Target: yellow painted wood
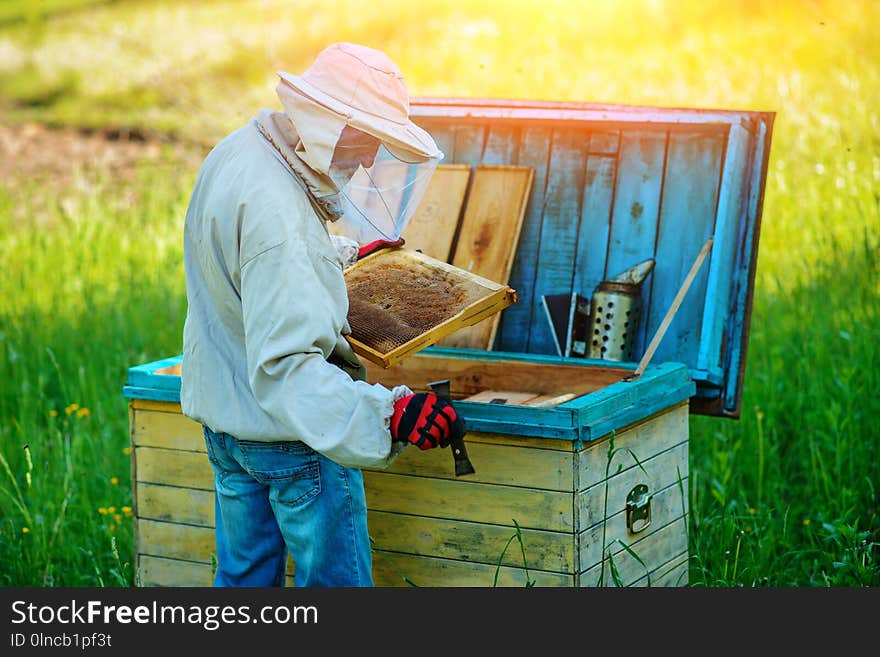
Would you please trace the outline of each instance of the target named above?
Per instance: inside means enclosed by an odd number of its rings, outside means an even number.
[[[202,563],[144,555],[140,557],[137,576],[142,586],[147,587],[212,587],[213,577],[212,567],[210,563]],[[293,587],[293,578],[289,575],[286,579],[286,587]]]
[[[654,492],[651,501],[651,523],[640,532],[633,534],[628,531],[625,508],[620,508],[620,503],[614,506],[621,509],[608,517],[607,522],[600,522],[579,533],[577,537],[580,569],[584,570],[598,563],[601,559],[603,542],[607,547],[619,540],[628,542],[641,539],[678,519],[686,516],[688,507],[687,496],[687,480],[683,480],[682,488],[675,484]]]
[[[660,490],[674,484],[687,475],[688,459],[688,443],[682,443],[671,449],[641,461],[644,470],[640,467],[632,467],[608,478],[607,482],[600,482],[576,495],[575,502],[579,515],[579,529],[586,529],[601,521],[606,517],[625,509],[627,495],[638,484],[647,484],[650,491]],[[605,504],[606,494],[608,500],[607,509]]]
[[[479,393],[487,389],[527,391],[537,394],[562,394],[573,392],[582,395],[596,391],[621,380],[632,371],[616,368],[584,367],[572,365],[537,363],[525,361],[503,360],[484,361],[445,357],[415,352],[403,362],[385,369],[366,362],[369,383],[379,382],[391,387],[404,384],[415,390],[425,390],[428,382],[449,379],[452,398],[457,399]]]
[[[517,530],[511,522],[507,527],[454,520],[439,519],[377,511],[369,511],[368,516],[369,531],[375,549],[396,552],[496,565],[502,556],[504,564],[515,567],[523,564],[521,548],[516,538],[505,551],[505,547]],[[572,574],[577,570],[574,559],[574,536],[570,533],[553,532],[522,529],[521,534],[528,565],[538,567],[543,570]]]
[[[466,477],[468,482],[503,484],[556,491],[572,491],[576,455],[571,451],[558,451],[525,447],[490,444],[472,440],[469,433],[465,439],[469,457],[477,472]],[[422,451],[414,447],[406,447],[386,470],[370,469],[370,471],[403,474],[408,474],[446,479],[455,479],[453,454],[449,448]]]
[[[506,284],[509,280],[512,266],[518,244],[524,215],[534,176],[534,169],[530,167],[503,165],[478,165],[475,170],[472,183],[451,262],[457,267],[495,281]],[[439,344],[452,347],[492,349],[501,315],[496,314],[489,319],[454,333],[443,339]]]
[[[133,416],[132,425],[134,429],[133,437],[135,446],[145,446],[205,453],[206,449],[201,425],[178,412],[167,412],[163,410],[145,409],[136,409]]]
[[[138,483],[136,487],[138,502],[136,513],[139,519],[150,519],[168,522],[189,524],[206,527],[214,527],[214,495],[212,491],[201,490],[168,486]]]
[[[182,414],[182,412],[180,404],[175,402],[168,402],[143,399],[131,399],[129,405],[130,407],[139,410],[151,410]],[[177,366],[179,371],[180,366]]]
[[[689,415],[687,405],[682,405],[657,415],[648,420],[625,428],[615,435],[613,443],[614,453],[609,467],[608,460],[612,442],[606,437],[591,444],[579,454],[579,489],[585,489],[605,479],[606,471],[610,474],[617,472],[619,467],[623,469],[637,467],[636,459],[641,460],[688,440]]]
[[[193,452],[146,447],[139,447],[134,450],[138,463],[137,481],[199,489],[214,490],[214,477],[212,468],[206,453]]]
[[[415,586],[420,587],[493,587],[495,580],[496,566],[452,560],[380,551],[374,551],[373,556],[373,577],[375,585],[383,587]],[[528,575],[530,579],[535,581],[535,586],[546,587],[572,587],[574,582],[574,576],[548,572],[529,568]],[[526,572],[521,568],[514,568],[503,566],[499,570],[497,587],[526,587]]]
[[[428,255],[446,262],[450,260],[452,242],[460,219],[463,204],[471,174],[471,166],[464,164],[441,164],[436,169],[421,201],[409,223],[402,234],[407,248],[419,250]]]
[[[689,581],[688,574],[689,559],[687,553],[676,556],[668,562],[660,566],[650,573],[650,576],[646,575],[632,583],[630,586],[637,587],[686,587]]]
[[[370,509],[432,517],[463,520],[510,526],[514,519],[521,527],[564,532],[574,531],[572,494],[527,488],[417,477],[377,472],[364,472],[367,502]]]
[[[628,586],[634,583],[653,570],[652,565],[663,562],[671,555],[685,553],[688,547],[687,541],[686,518],[682,518],[641,539],[626,544],[648,568],[647,569],[618,543],[607,548],[613,558],[623,585]],[[581,586],[598,586],[603,566],[604,574],[603,586],[616,586],[613,580],[608,559],[601,564],[596,564],[581,574],[579,581]]]

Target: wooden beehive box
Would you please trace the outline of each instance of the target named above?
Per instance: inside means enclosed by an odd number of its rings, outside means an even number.
[[[450,450],[405,450],[388,469],[365,472],[376,585],[385,586],[507,586],[686,585],[688,577],[689,414],[739,417],[763,193],[774,114],[761,112],[672,109],[582,104],[461,99],[423,99],[412,103],[414,118],[436,138],[458,183],[447,187],[458,202],[456,241],[439,231],[437,250],[460,268],[485,261],[486,230],[469,242],[467,221],[476,172],[481,168],[516,166],[533,170],[516,240],[508,281],[486,276],[515,290],[519,301],[499,313],[488,344],[472,349],[450,340],[423,349],[387,367],[369,364],[369,380],[426,390],[428,383],[448,378],[454,403],[469,427],[466,442],[476,473],[455,478]],[[210,585],[214,544],[212,479],[199,426],[179,414],[179,356],[130,368],[124,392],[130,401],[136,528],[136,565],[142,585]],[[643,311],[635,348],[641,354],[659,327],[697,254],[710,237],[712,249],[642,376],[629,380],[638,363],[558,357],[541,296],[577,293],[589,297],[599,282],[651,257],[656,265],[642,287]],[[501,213],[495,235],[509,234],[516,213]],[[434,190],[428,214],[439,222],[443,196]],[[534,402],[561,395],[569,400],[546,408]],[[485,207],[480,215],[490,229],[492,216]]]

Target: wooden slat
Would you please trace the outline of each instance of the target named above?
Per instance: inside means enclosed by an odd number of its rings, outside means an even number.
[[[148,587],[212,587],[213,578],[212,567],[210,563],[201,563],[144,555],[139,558],[139,579],[141,586]],[[285,586],[293,587],[293,577],[287,576]]]
[[[213,490],[214,484],[214,474],[206,453],[189,452],[147,447],[137,447],[135,451],[135,457],[138,462],[138,481],[141,482],[198,489]]]
[[[650,490],[653,496],[650,502],[651,512],[651,523],[640,532],[630,535],[626,525],[626,512],[622,508],[608,518],[606,522],[600,522],[577,535],[577,542],[579,549],[579,563],[582,571],[600,562],[603,544],[609,546],[619,540],[626,541],[639,540],[682,517],[686,516],[688,507],[687,496],[688,479],[684,479],[681,486],[676,483],[659,490]]]
[[[516,165],[521,135],[519,127],[505,123],[494,122],[489,124],[485,147],[481,156],[480,164],[487,165]]]
[[[130,406],[136,410],[152,410],[179,414],[182,412],[180,403],[159,401],[144,399],[132,399],[130,402]],[[176,375],[179,376],[180,372],[178,371]]]
[[[149,519],[167,522],[188,524],[205,527],[214,527],[214,493],[211,491],[150,484],[138,483],[136,489],[138,506],[134,514],[140,519]]]
[[[590,156],[587,161],[583,195],[583,203],[577,242],[577,252],[575,256],[573,286],[575,292],[590,299],[596,287],[604,278],[610,228],[614,186],[616,171],[616,157]]]
[[[429,382],[445,379],[449,379],[451,394],[455,398],[476,394],[487,389],[511,389],[523,391],[533,391],[537,394],[563,394],[569,392],[584,394],[598,390],[620,380],[632,371],[614,368],[590,367],[511,360],[482,360],[444,357],[425,354],[414,354],[402,362],[386,369],[367,363],[368,380],[372,383],[380,382],[388,386],[406,384],[414,390],[424,390]]]
[[[532,168],[506,165],[481,165],[476,168],[451,262],[455,266],[506,286],[509,279],[526,205],[535,173]],[[495,316],[448,336],[437,344],[454,347],[491,349],[500,316]]]
[[[623,429],[614,436],[613,447],[616,451],[609,466],[608,462],[609,450],[612,446],[609,437],[593,443],[578,454],[579,472],[579,491],[591,487],[604,480],[607,472],[613,475],[619,468],[626,469],[637,467],[636,462],[629,453],[630,449],[639,460],[665,451],[688,440],[689,430],[689,413],[686,405],[681,405],[660,414],[647,421]]]
[[[444,559],[380,551],[373,553],[373,576],[375,585],[383,587],[415,586],[422,587],[525,587],[527,574],[522,568],[500,567],[497,584],[495,582],[496,566]],[[529,569],[528,571],[528,579],[535,582],[535,586],[546,587],[573,587],[574,576]]]
[[[495,347],[501,351],[526,352],[531,321],[533,304],[539,303],[540,297],[535,295],[534,285],[540,242],[543,203],[548,171],[551,128],[546,126],[530,126],[522,128],[518,165],[534,168],[533,192],[530,196],[520,234],[519,243],[511,271],[509,284],[517,291],[519,301],[502,313]]]
[[[585,160],[583,144],[589,137],[583,129],[559,128],[554,130],[550,155],[550,169],[543,201],[543,213],[540,236],[540,250],[536,266],[534,289],[534,300],[540,299],[541,295],[568,294],[572,293],[572,282],[577,245]],[[555,350],[552,333],[543,320],[540,304],[534,302],[531,309],[530,331],[527,351],[531,353],[553,354]]]
[[[206,449],[202,426],[178,412],[166,412],[162,410],[147,410],[135,409],[133,416],[132,424],[133,430],[133,442],[135,447],[155,447],[205,453]]]
[[[416,516],[376,511],[369,511],[368,516],[369,531],[375,549],[416,555],[436,557],[496,565],[502,557],[505,565],[517,567],[523,565],[522,550],[524,546],[527,565],[549,571],[572,574],[576,571],[574,556],[574,536],[570,533],[541,531],[525,529],[521,530],[522,548],[516,539],[504,550],[510,539],[515,536],[516,528],[512,523],[504,526]]]
[[[449,262],[452,243],[460,216],[472,169],[467,165],[441,164],[434,173],[423,198],[409,223],[402,234],[406,248],[417,250],[445,262]]]
[[[499,484],[558,491],[574,491],[573,477],[576,456],[569,443],[565,444],[566,450],[543,449],[526,446],[515,446],[486,443],[480,435],[466,434],[465,441],[467,451],[476,472],[467,476],[467,482]],[[422,476],[455,480],[453,455],[449,449],[438,449],[423,451],[409,446],[395,458],[386,470],[365,468],[371,471]]]
[[[651,294],[645,307],[649,338],[661,323],[703,245],[713,233],[724,139],[724,134],[700,132],[694,133],[671,132],[670,136],[659,226],[656,241],[655,269],[652,275]],[[701,337],[700,332],[706,300],[706,286],[711,263],[706,263],[699,271],[670,324],[653,357],[659,362],[672,361],[696,364]],[[721,315],[728,315],[726,305]]]
[[[465,164],[476,166],[479,162],[483,151],[487,130],[488,123],[482,122],[478,123],[465,123],[456,125],[454,129],[454,152],[450,162]]]
[[[637,582],[654,569],[651,565],[665,562],[669,556],[687,552],[688,543],[686,525],[686,518],[682,518],[639,540],[627,543],[628,547],[646,565],[647,569],[621,545],[617,544],[608,548],[612,556],[624,586],[629,586]],[[579,580],[581,586],[598,586],[603,567],[604,569],[603,586],[617,586],[611,574],[609,560],[607,556],[603,563],[591,567],[581,574]]]
[[[577,494],[575,502],[579,513],[579,528],[588,528],[603,521],[606,515],[610,516],[625,508],[627,495],[637,484],[646,484],[651,492],[674,485],[680,480],[684,481],[687,475],[688,459],[688,443],[683,443],[671,449],[641,461],[642,467],[631,467],[590,488]],[[606,494],[608,502],[606,507]]]
[[[454,481],[370,471],[364,471],[364,478],[368,508],[373,510],[404,513],[422,516],[470,521],[509,526],[515,521],[523,528],[563,532],[574,531],[572,495],[568,493],[518,487],[467,482],[462,479]]]
[[[638,587],[674,587],[678,588],[687,586],[689,579],[689,561],[688,552],[678,555],[666,563],[658,567],[648,575],[647,574],[634,582],[629,586]]]

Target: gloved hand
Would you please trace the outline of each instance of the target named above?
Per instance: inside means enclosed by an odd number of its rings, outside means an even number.
[[[422,450],[448,446],[452,440],[465,434],[464,422],[450,403],[433,393],[414,393],[406,396],[395,402],[390,425],[392,441],[407,441],[417,446]]]
[[[358,259],[362,258],[381,249],[401,246],[406,242],[402,237],[394,241],[378,239],[363,245],[358,248]]]

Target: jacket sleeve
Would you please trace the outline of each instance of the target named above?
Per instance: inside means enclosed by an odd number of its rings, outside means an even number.
[[[355,380],[326,360],[336,346],[346,322],[348,302],[340,264],[328,240],[326,252],[310,241],[288,235],[286,239],[253,257],[241,266],[241,291],[249,382],[258,403],[276,425],[280,435],[302,441],[334,461],[348,467],[385,467],[396,454],[391,449],[391,435],[388,427],[394,401],[402,392]]]

